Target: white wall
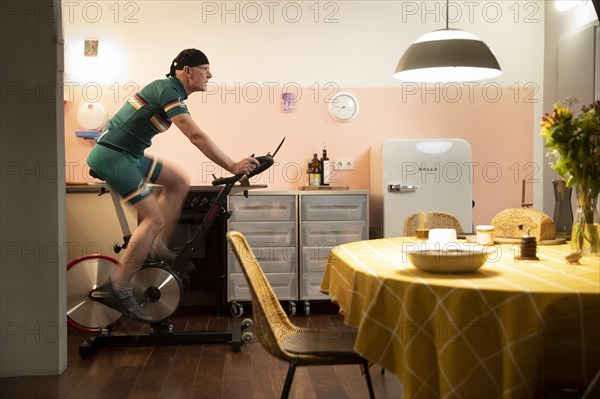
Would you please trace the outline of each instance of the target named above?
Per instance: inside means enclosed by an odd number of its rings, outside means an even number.
[[[445,1],[284,1],[262,2],[222,1],[149,1],[127,2],[117,7],[113,2],[76,2],[64,1],[67,73],[66,82],[78,82],[86,77],[77,72],[85,38],[100,38],[100,57],[105,56],[105,62],[100,61],[87,77],[101,83],[128,82],[146,83],[168,72],[170,62],[181,49],[188,47],[200,48],[208,55],[214,74],[213,82],[230,86],[252,82],[261,84],[271,82],[282,84],[293,82],[304,87],[329,82],[348,87],[399,87],[403,84],[393,79],[391,75],[403,51],[421,35],[433,30],[444,28]],[[541,85],[544,2],[539,0],[524,2],[500,1],[450,1],[450,27],[469,30],[487,42],[495,51],[504,71],[503,75],[494,81],[504,87],[529,84]]]

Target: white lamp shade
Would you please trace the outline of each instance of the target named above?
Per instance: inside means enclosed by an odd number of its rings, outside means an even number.
[[[564,12],[569,10],[575,7],[579,6],[583,7],[584,6],[588,3],[588,0],[555,0],[555,8],[560,12]]]
[[[393,76],[400,80],[418,82],[445,82],[482,80],[499,76],[502,72],[495,56],[488,46],[476,36],[468,32],[456,29],[443,29],[425,34],[409,47],[400,59]]]

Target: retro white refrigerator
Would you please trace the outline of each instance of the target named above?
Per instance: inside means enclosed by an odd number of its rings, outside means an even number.
[[[416,212],[444,212],[458,217],[465,232],[472,232],[472,197],[473,165],[471,159],[471,147],[467,141],[460,139],[391,139],[380,145],[371,147],[370,158],[370,220],[372,237],[395,237],[403,235],[404,221],[407,216]]]

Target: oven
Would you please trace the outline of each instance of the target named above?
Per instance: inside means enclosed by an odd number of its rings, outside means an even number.
[[[226,216],[220,213],[206,235],[205,244],[195,250],[192,260],[198,270],[190,278],[189,290],[219,291],[216,303],[220,304],[221,298],[227,287],[226,269],[227,261],[227,244],[226,240],[227,224]],[[185,243],[190,240],[202,221],[211,204],[216,198],[220,191],[201,191],[191,188],[183,204],[180,216],[176,223],[168,247],[178,254]],[[227,202],[222,207],[227,208]]]

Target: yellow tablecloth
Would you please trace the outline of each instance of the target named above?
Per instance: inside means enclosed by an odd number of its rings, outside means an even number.
[[[340,307],[347,323],[359,327],[355,349],[366,358],[379,364],[399,376],[403,383],[405,398],[519,398],[536,397],[541,385],[564,384],[585,388],[600,367],[600,258],[584,257],[578,266],[565,264],[564,256],[571,250],[568,245],[538,247],[539,261],[515,261],[518,245],[496,246],[497,252],[476,272],[464,274],[435,274],[420,271],[412,266],[402,248],[416,241],[406,238],[354,242],[336,247],[331,251],[320,289],[329,294]]]

